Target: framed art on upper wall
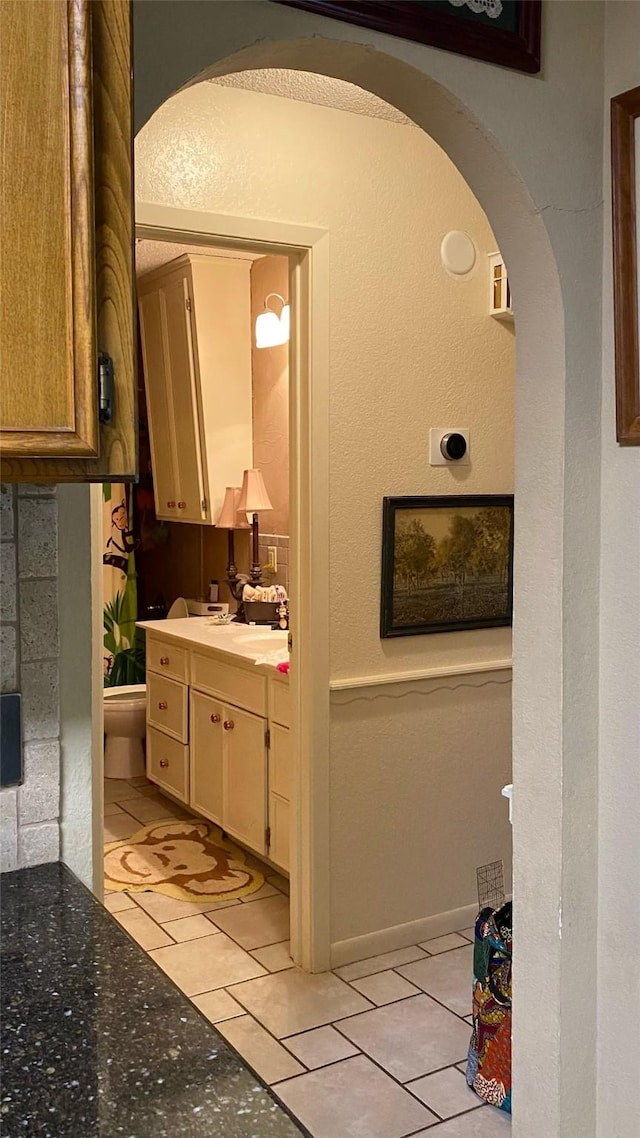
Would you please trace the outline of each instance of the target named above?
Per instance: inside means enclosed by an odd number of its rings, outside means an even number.
[[[617,442],[623,446],[640,445],[640,264],[638,219],[640,210],[640,85],[611,99],[612,220],[613,226],[613,285]]]
[[[456,496],[429,496],[385,497],[383,503],[383,536],[380,638],[476,629],[508,625],[512,623],[513,533],[514,500],[512,495],[460,495]]]
[[[540,72],[541,0],[395,0],[275,0],[282,3],[402,38],[419,42],[492,63],[534,74]]]

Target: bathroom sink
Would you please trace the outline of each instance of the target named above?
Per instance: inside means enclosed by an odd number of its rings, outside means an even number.
[[[268,653],[278,649],[287,647],[287,641],[288,634],[286,630],[269,630],[261,633],[257,632],[247,635],[239,635],[235,638],[237,645],[251,655],[259,655]]]

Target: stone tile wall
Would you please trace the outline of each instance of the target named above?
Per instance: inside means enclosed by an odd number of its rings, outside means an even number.
[[[23,785],[0,790],[0,871],[57,860],[59,853],[60,758],[58,601],[57,594],[58,553],[56,487],[2,484],[1,488],[0,569],[0,671],[2,692],[22,691],[23,743]]]

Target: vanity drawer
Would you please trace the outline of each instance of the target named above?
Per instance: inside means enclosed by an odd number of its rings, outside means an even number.
[[[194,652],[192,656],[192,686],[199,690],[219,697],[237,706],[262,716],[267,715],[267,682],[266,677],[257,673],[239,668],[225,662],[221,662],[211,657]]]
[[[188,654],[187,650],[170,641],[157,638],[147,634],[146,651],[147,670],[184,683],[188,683]]]
[[[269,717],[273,722],[278,723],[287,728],[290,726],[290,690],[288,681],[278,680],[274,678],[269,678]]]
[[[175,796],[184,802],[188,802],[189,762],[189,748],[155,728],[148,727],[146,739],[146,761],[147,777],[152,781],[164,787]]]
[[[147,723],[185,744],[188,740],[188,690],[186,686],[175,681],[149,672],[147,679]]]

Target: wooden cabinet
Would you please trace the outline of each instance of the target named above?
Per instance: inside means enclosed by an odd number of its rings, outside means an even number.
[[[190,746],[191,752],[190,802],[195,809],[223,827],[223,732],[224,708],[222,703],[198,692],[192,691],[191,696]]]
[[[289,846],[291,782],[291,754],[289,729],[278,724],[272,724],[270,730],[269,767],[268,777],[269,795],[269,856],[279,866],[288,871],[290,867]]]
[[[189,748],[148,724],[146,742],[146,761],[148,777],[171,794],[184,802],[189,802]]]
[[[186,686],[164,676],[149,673],[147,681],[147,722],[183,743],[188,742],[188,698]]]
[[[101,481],[135,476],[137,460],[134,333],[131,146],[131,16],[129,0],[5,0],[0,6],[0,89],[5,110],[1,143],[1,205],[4,237],[0,262],[2,381],[0,387],[0,440],[3,479],[10,481]],[[98,401],[98,353],[108,353],[114,364],[115,414],[111,424],[100,425]]]
[[[250,261],[190,253],[144,275],[138,281],[139,309],[157,516],[164,519],[215,525],[227,485],[239,485],[244,469],[252,466],[252,400],[250,286]]]
[[[260,854],[266,854],[267,806],[267,776],[266,721],[260,717],[236,707],[223,705],[223,823],[224,829]]]
[[[267,724],[264,718],[192,690],[191,703],[190,761],[191,765],[191,805],[217,823],[227,832],[257,852],[266,855],[266,813],[267,771],[266,752]]]
[[[147,633],[147,776],[191,805],[195,811],[218,824],[227,833],[286,872],[289,868],[289,823],[292,771],[291,739],[288,724],[288,680],[279,676],[267,676],[252,665],[228,662],[224,655],[199,647],[190,649],[170,639]]]

